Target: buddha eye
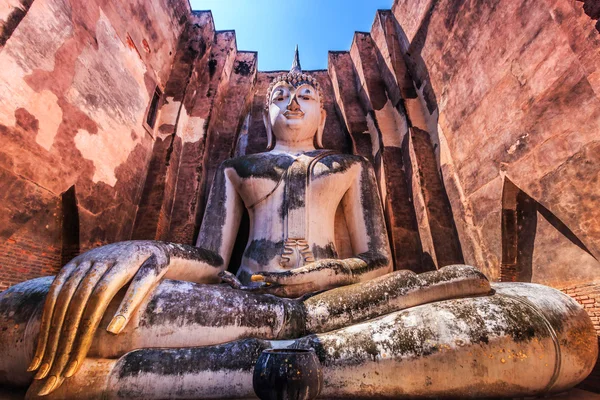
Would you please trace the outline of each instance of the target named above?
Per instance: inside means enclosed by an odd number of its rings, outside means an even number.
[[[286,97],[287,97],[283,91],[279,91],[275,93],[273,97],[272,102],[277,102],[284,101]]]

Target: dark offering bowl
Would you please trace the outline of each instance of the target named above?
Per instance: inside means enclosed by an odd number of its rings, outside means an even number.
[[[304,400],[315,399],[321,391],[323,380],[322,370],[318,359],[313,349],[266,349],[259,357],[255,366],[253,378],[253,387],[256,394],[261,400]]]

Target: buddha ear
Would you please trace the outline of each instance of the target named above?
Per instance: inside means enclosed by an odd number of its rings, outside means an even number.
[[[266,129],[267,139],[267,146],[266,150],[269,151],[273,149],[275,145],[274,140],[270,118],[268,108],[263,109],[263,121]]]
[[[325,126],[325,124],[327,116],[325,109],[321,109],[321,119],[315,138],[315,147],[318,149],[323,149],[322,138]]]

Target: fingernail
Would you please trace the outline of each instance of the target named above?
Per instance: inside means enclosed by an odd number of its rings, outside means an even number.
[[[55,376],[50,376],[45,384],[39,392],[38,395],[40,396],[44,396],[52,392],[54,389],[59,379]]]
[[[49,363],[45,363],[41,365],[36,375],[35,375],[34,379],[39,380],[44,378],[48,372],[50,366]]]
[[[70,378],[73,374],[74,375],[77,369],[78,363],[77,361],[73,361],[69,363],[69,364],[64,375],[66,378]]]
[[[107,329],[107,331],[112,332],[110,333],[116,334],[120,333],[123,329],[124,328],[127,321],[125,317],[121,315],[116,315],[110,323]]]
[[[27,370],[29,372],[31,372],[37,369],[41,361],[42,360],[38,357],[34,357]]]

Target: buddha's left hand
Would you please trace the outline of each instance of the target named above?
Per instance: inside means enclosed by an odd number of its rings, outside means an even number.
[[[307,293],[325,290],[354,283],[356,282],[350,260],[325,259],[320,260],[299,268],[283,272],[260,272],[252,276],[252,281],[262,281],[274,285],[271,293],[283,297],[298,297]]]

